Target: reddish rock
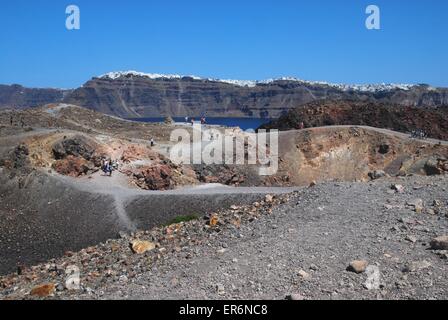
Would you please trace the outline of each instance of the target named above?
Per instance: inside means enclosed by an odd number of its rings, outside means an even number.
[[[51,283],[46,284],[40,285],[35,287],[31,290],[30,295],[40,297],[47,297],[53,295],[55,291],[55,285]]]
[[[161,164],[157,165],[151,166],[141,168],[137,170],[130,170],[124,171],[124,173],[134,178],[136,183],[140,188],[152,190],[167,190],[172,189],[175,185],[173,178],[174,173],[172,169],[169,165]]]
[[[155,159],[157,158],[157,154],[147,148],[147,147],[135,145],[131,145],[124,150],[122,154],[121,161],[124,163],[129,163],[133,161],[144,159]]]
[[[92,169],[93,169],[93,165],[88,161],[84,159],[79,157],[75,157],[70,155],[65,158],[66,159],[56,161],[53,165],[53,169],[60,174],[69,176],[76,177],[86,174]]]

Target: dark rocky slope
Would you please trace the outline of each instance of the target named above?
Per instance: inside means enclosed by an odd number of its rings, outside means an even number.
[[[299,129],[302,121],[305,127],[317,127],[333,125],[362,125],[389,129],[401,132],[409,132],[416,129],[424,129],[430,137],[443,140],[448,140],[448,108],[428,108],[406,107],[381,103],[364,103],[352,101],[319,101],[300,106],[292,110],[278,119],[261,127],[265,129],[276,129],[283,130]]]

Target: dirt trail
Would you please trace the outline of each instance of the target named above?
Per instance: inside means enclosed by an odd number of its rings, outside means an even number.
[[[425,140],[411,139],[409,134],[404,133],[386,129],[371,127],[367,126],[351,125],[335,125],[337,126],[314,127],[301,130],[293,130],[283,131],[279,132],[279,136],[286,135],[291,135],[306,130],[312,131],[316,131],[332,129],[342,129],[359,128],[380,133],[395,137],[398,137],[407,140],[417,141],[424,144],[437,144],[448,145],[448,141],[433,139],[430,138]]]

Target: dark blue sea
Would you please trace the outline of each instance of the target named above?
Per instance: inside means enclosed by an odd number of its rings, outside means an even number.
[[[253,129],[255,130],[263,124],[270,122],[273,119],[263,118],[206,118],[206,123],[212,125],[221,125],[231,127],[240,127],[242,130]],[[144,122],[164,122],[165,118],[161,117],[152,117],[148,118],[141,118],[131,119],[129,120]],[[176,122],[185,122],[185,118],[175,117],[172,119]],[[196,122],[200,120],[199,118],[195,118]]]

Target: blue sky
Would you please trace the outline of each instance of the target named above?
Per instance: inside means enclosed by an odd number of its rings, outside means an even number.
[[[76,88],[92,77],[108,72],[128,69],[152,73],[190,74],[207,77],[238,79],[263,79],[282,76],[292,76],[308,80],[320,80],[341,83],[379,83],[383,82],[422,83],[448,87],[448,0],[316,0],[310,1],[288,0],[228,0],[224,1],[182,0],[163,1],[147,0],[110,1],[102,0],[47,0],[33,1],[16,0],[0,2],[0,84],[20,83],[27,86]],[[79,5],[81,12],[81,31],[68,31],[65,27],[65,8],[71,4]],[[381,10],[381,30],[366,30],[365,25],[365,10],[368,4],[377,4]]]

